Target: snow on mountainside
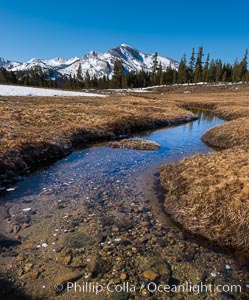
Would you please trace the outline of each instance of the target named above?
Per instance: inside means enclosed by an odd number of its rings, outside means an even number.
[[[20,66],[22,63],[14,61],[7,60],[0,57],[0,67],[7,68],[5,69],[10,69]]]
[[[30,60],[14,67],[12,68],[7,68],[13,71],[17,71],[21,70],[26,71],[24,70],[29,70],[36,67],[40,67],[45,70],[56,70],[67,67],[68,66],[74,63],[79,60],[81,59],[77,57],[76,57],[68,60],[67,60],[60,58],[56,58],[48,60],[37,59],[33,58]]]
[[[83,79],[88,71],[91,78],[95,76],[98,78],[105,76],[112,77],[114,62],[118,60],[122,62],[125,72],[135,71],[136,72],[143,70],[146,72],[152,72],[153,64],[154,54],[146,54],[126,44],[121,44],[121,45],[104,53],[98,53],[94,51],[91,51],[81,58],[76,57],[66,60],[60,58],[56,58],[48,60],[36,59],[32,59],[27,62],[21,63],[8,61],[0,58],[0,67],[2,66],[12,71],[24,70],[22,71],[33,69],[31,68],[39,67],[46,72],[48,71],[56,77],[64,76],[69,77],[70,75],[77,77],[80,69]],[[159,64],[161,63],[163,70],[165,70],[170,66],[174,69],[178,69],[178,62],[169,58],[157,55],[157,59]]]

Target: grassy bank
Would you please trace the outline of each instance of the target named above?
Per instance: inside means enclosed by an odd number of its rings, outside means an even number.
[[[225,125],[219,126],[218,126],[209,130],[203,135],[202,140],[206,143],[212,146],[222,149],[227,149],[233,147],[239,146],[240,147],[247,147],[248,149],[249,143],[249,121],[248,119],[244,117],[237,120],[234,120],[224,124]]]
[[[249,207],[248,203],[249,185],[248,179],[249,157],[247,152],[239,149],[233,150],[228,150],[206,155],[197,155],[186,159],[177,164],[171,164],[163,167],[161,171],[161,182],[166,192],[165,209],[172,216],[174,220],[181,224],[187,229],[192,232],[203,236],[223,246],[227,246],[248,252],[249,242],[249,238],[248,234],[249,226]]]
[[[151,128],[156,128],[162,126],[173,125],[189,121],[195,117],[191,113],[171,102],[168,102],[163,99],[146,99],[142,97],[123,96],[115,96],[107,98],[84,98],[80,97],[70,98],[61,97],[35,98],[29,97],[25,98],[21,97],[0,97],[0,104],[0,185],[7,183],[11,180],[16,179],[21,175],[26,174],[47,162],[61,158],[71,152],[74,148],[87,146],[90,143],[117,138],[117,136]]]
[[[220,94],[214,93],[207,95],[198,95],[200,99],[196,99],[195,94],[190,100],[189,95],[177,103],[185,107],[211,108],[216,115],[226,120],[231,120],[223,125],[215,127],[209,130],[202,138],[205,142],[212,146],[220,148],[222,151],[212,153],[205,155],[196,155],[190,158],[185,159],[176,164],[172,164],[165,166],[161,169],[161,183],[166,193],[165,208],[174,220],[183,225],[187,230],[200,235],[224,247],[231,247],[237,250],[245,252],[248,256],[249,242],[249,180],[248,176],[249,164],[249,154],[248,150],[249,140],[249,124],[248,120],[249,112],[249,93],[247,90],[242,92],[229,92]]]

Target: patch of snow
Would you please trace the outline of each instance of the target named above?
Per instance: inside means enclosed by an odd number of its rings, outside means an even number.
[[[74,96],[95,97],[105,97],[105,96],[97,94],[81,92],[75,92],[59,90],[51,89],[40,88],[28,87],[21,86],[5,85],[0,85],[0,96]]]

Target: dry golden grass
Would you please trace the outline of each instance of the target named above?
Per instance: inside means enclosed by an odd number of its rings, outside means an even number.
[[[249,119],[245,117],[235,120],[231,121],[220,126],[215,127],[209,130],[203,135],[202,140],[206,143],[212,146],[219,148],[226,149],[237,146],[244,147],[248,147],[249,145]]]
[[[160,145],[152,141],[144,140],[140,138],[128,138],[130,139],[125,139],[118,141],[110,142],[108,145],[114,148],[124,148],[136,150],[158,150],[160,147]]]
[[[169,101],[171,101],[185,108],[194,108],[213,109],[216,115],[226,120],[230,120],[235,119],[239,117],[243,117],[248,116],[249,108],[249,87],[242,89],[223,88],[218,89],[205,87],[204,91],[202,88],[195,87],[191,93],[187,94],[184,93],[190,89],[186,87],[183,89],[178,89],[173,92],[167,93],[157,97],[165,98]]]
[[[77,97],[73,98],[63,97],[37,97],[33,98],[29,97],[0,97],[0,182],[21,173],[26,172],[44,161],[59,158],[71,151],[74,146],[85,146],[90,142],[98,141],[122,134],[125,134],[144,129],[153,128],[167,124],[187,121],[186,117],[191,114],[184,109],[179,107],[172,103],[169,103],[163,99],[146,99],[141,97],[125,96],[114,96],[106,98],[85,98]]]
[[[238,101],[239,102],[234,102],[233,104],[227,105],[217,105],[214,110],[214,113],[219,117],[223,119],[228,121],[249,116],[249,101],[247,102],[242,102],[242,103]]]
[[[1,112],[0,119],[0,152],[19,147],[23,144],[41,142],[47,140],[53,140],[60,137],[69,135],[83,129],[91,131],[95,130],[101,132],[116,134],[129,131],[133,131],[133,127],[139,125],[142,127],[151,126],[158,123],[186,116],[186,111],[162,100],[148,100],[141,98],[134,97],[97,98],[33,98],[2,98],[0,100],[0,108]]]
[[[186,159],[177,164],[172,164],[164,166],[161,171],[161,183],[166,192],[165,209],[172,216],[174,220],[181,224],[187,229],[194,233],[199,234],[223,246],[228,246],[248,252],[249,246],[249,201],[248,197],[249,193],[249,156],[247,151],[239,149],[234,149],[206,155],[197,155]]]

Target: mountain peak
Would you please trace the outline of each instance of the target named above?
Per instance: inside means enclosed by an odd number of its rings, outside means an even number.
[[[31,58],[27,63],[38,63],[42,62],[42,59],[35,58]]]
[[[119,60],[122,64],[125,72],[138,72],[142,70],[146,72],[152,72],[153,68],[154,60],[153,54],[146,54],[139,50],[127,44],[123,43],[118,46],[104,53],[100,53],[92,51],[80,58],[76,57],[66,60],[57,57],[49,60],[44,60],[35,58],[23,63],[18,63],[0,59],[0,64],[9,70],[14,71],[22,70],[25,71],[38,66],[45,72],[55,74],[56,77],[61,77],[78,76],[79,65],[81,65],[82,75],[83,79],[88,72],[92,78],[95,77],[100,78],[107,75],[110,79],[113,75],[113,69],[115,61]],[[172,68],[177,69],[179,63],[169,58],[157,55],[158,62],[161,63],[163,70],[165,70],[171,65]]]
[[[95,51],[91,50],[87,55],[93,57],[98,55],[99,54]]]
[[[118,46],[118,47],[131,48],[135,49],[133,47],[127,44],[123,43]]]
[[[51,61],[62,62],[66,61],[65,60],[65,59],[58,57],[54,57],[56,58],[51,59]]]
[[[0,67],[2,67],[8,69],[21,65],[21,63],[15,61],[11,61],[0,57]]]

